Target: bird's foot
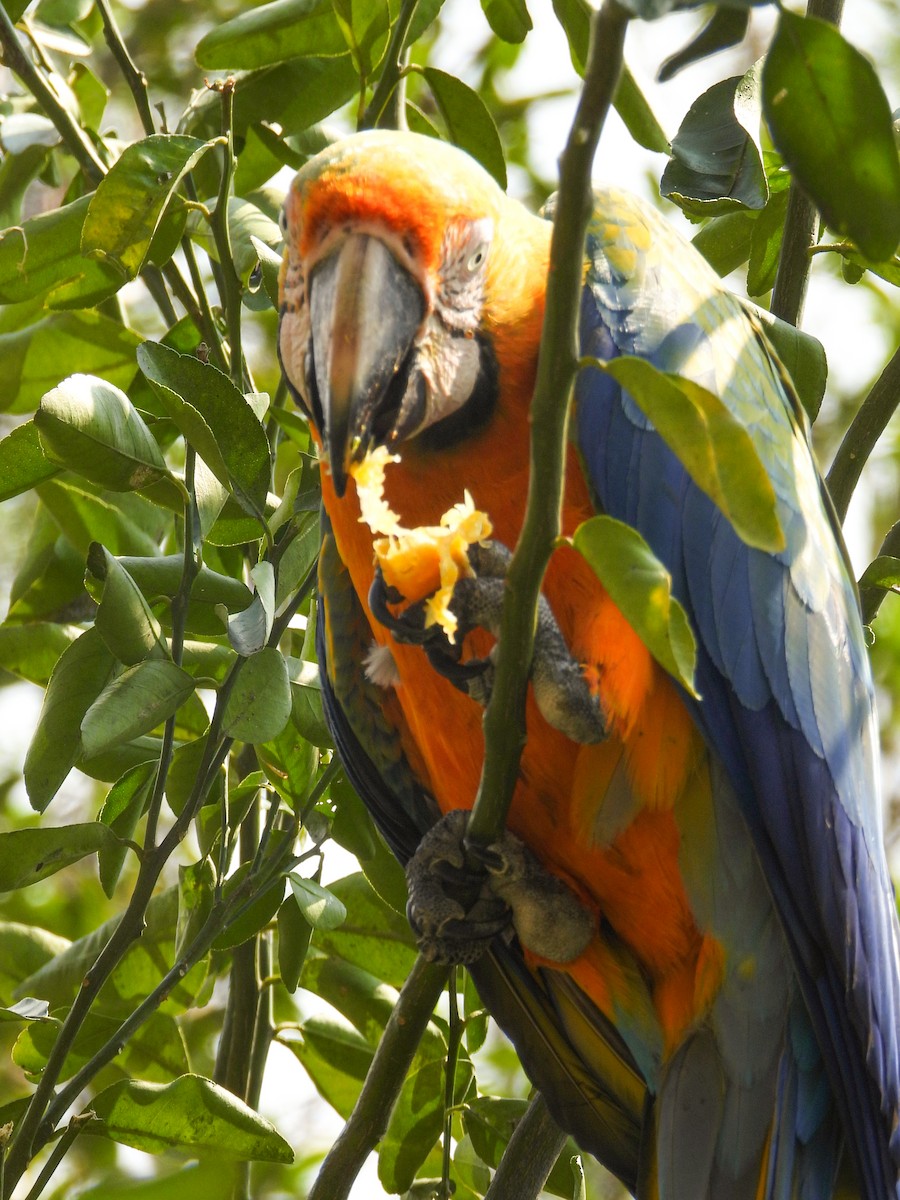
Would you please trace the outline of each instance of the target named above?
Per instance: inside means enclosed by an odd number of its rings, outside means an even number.
[[[397,641],[421,645],[434,669],[484,707],[490,699],[494,683],[496,646],[488,657],[461,661],[462,641],[467,632],[480,627],[499,637],[507,569],[512,556],[505,545],[493,540],[470,547],[469,559],[474,575],[457,580],[450,605],[458,624],[456,642],[451,642],[439,625],[425,626],[425,600],[407,606],[399,617],[388,606],[402,603],[404,597],[386,585],[378,570],[368,599],[374,616],[389,629]],[[590,687],[581,664],[573,658],[547,600],[540,595],[531,677],[538,708],[549,724],[577,743],[595,743],[605,738],[606,730],[599,698]]]
[[[408,916],[422,953],[428,960],[465,965],[477,960],[495,937],[513,928],[525,949],[552,962],[570,962],[582,953],[596,930],[595,918],[561,879],[547,871],[521,840],[506,830],[499,840],[482,849],[464,845],[469,812],[457,809],[447,815],[426,834],[406,869],[409,888]]]

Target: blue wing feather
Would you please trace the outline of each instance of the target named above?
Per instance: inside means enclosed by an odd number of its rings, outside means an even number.
[[[820,487],[801,417],[786,390],[782,370],[737,301],[728,297],[704,262],[652,210],[619,193],[601,193],[588,240],[588,275],[582,302],[582,351],[593,357],[640,354],[664,370],[684,373],[718,394],[749,431],[773,483],[787,545],[774,556],[746,546],[615,382],[594,369],[581,372],[577,393],[577,441],[599,508],[637,528],[672,573],[674,592],[686,607],[700,643],[697,679],[701,702],[689,701],[699,726],[730,776],[782,919],[815,1034],[810,1046],[824,1059],[868,1200],[897,1195],[900,1078],[897,1047],[898,999],[896,915],[883,853],[871,681],[853,587]],[[811,1059],[784,1086],[803,1111],[793,1129],[810,1143],[823,1120],[821,1071]],[[786,1171],[784,1157],[772,1169]]]

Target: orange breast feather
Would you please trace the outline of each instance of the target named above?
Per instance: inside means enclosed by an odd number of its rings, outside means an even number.
[[[573,549],[561,548],[553,555],[543,588],[570,648],[597,686],[611,736],[598,746],[577,746],[545,723],[532,700],[527,704],[528,737],[508,825],[529,844],[549,869],[566,878],[631,952],[649,982],[666,1042],[670,1046],[708,1000],[720,977],[722,951],[696,928],[678,867],[679,836],[671,807],[685,786],[709,786],[703,745],[674,687],[609,599],[588,565]],[[459,450],[442,450],[438,475],[431,457],[408,446],[400,463],[388,468],[385,497],[409,528],[433,523],[469,489],[477,506],[489,513],[497,539],[514,547],[521,526],[526,488],[520,465],[528,462],[527,427],[499,419]],[[419,648],[397,644],[371,616],[374,638],[391,649],[399,676],[396,698],[432,791],[443,811],[473,806],[483,759],[482,709],[434,672]],[[372,536],[359,519],[352,481],[344,498],[338,502],[325,469],[322,488],[339,550],[364,606],[373,575]],[[606,1011],[610,1002],[602,931],[583,955],[565,968]],[[567,535],[593,511],[575,456],[569,464],[563,528]],[[595,830],[614,785],[620,800],[623,786],[632,794],[635,810],[611,842],[598,841]],[[466,652],[483,655],[490,648],[489,636],[478,631],[467,639]]]

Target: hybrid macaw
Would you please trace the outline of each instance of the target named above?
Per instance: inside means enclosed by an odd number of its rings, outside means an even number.
[[[579,373],[562,517],[566,535],[598,510],[637,528],[666,567],[698,640],[697,699],[659,667],[574,548],[559,546],[543,581],[543,624],[594,704],[595,725],[582,737],[566,719],[572,688],[559,682],[556,708],[529,695],[526,744],[500,859],[505,866],[520,847],[525,891],[532,876],[550,926],[531,938],[526,903],[470,968],[483,999],[515,1044],[526,1070],[562,1126],[640,1196],[674,1200],[831,1197],[844,1170],[864,1200],[897,1197],[900,1162],[900,989],[897,918],[883,847],[873,693],[857,600],[843,544],[810,450],[807,423],[783,368],[754,320],[697,253],[651,207],[620,191],[600,190],[586,240],[579,332],[584,356],[638,355],[715,392],[749,433],[773,486],[786,547],[778,554],[750,548],[696,484],[628,394],[596,368]],[[412,861],[425,834],[425,888],[444,851],[428,847],[436,821],[462,834],[482,770],[482,694],[408,632],[379,579],[350,468],[378,445],[400,454],[385,476],[385,497],[407,526],[432,525],[468,491],[493,524],[493,540],[474,557],[468,599],[502,588],[503,558],[520,536],[526,494],[532,401],[552,225],[511,199],[465,154],[438,141],[405,133],[371,132],[340,141],[309,162],[297,175],[286,204],[279,353],[287,379],[313,426],[324,466],[319,635],[325,707],[346,769],[398,857]],[[466,632],[463,659],[483,664],[494,638],[479,627]],[[578,919],[555,914],[553,890],[588,922],[564,945]],[[411,903],[424,939],[441,931]],[[539,636],[533,674],[554,655]]]

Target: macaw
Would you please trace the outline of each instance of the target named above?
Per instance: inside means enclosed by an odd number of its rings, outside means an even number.
[[[850,1176],[853,1194],[871,1200],[900,1195],[900,984],[896,908],[883,849],[873,691],[854,585],[841,537],[810,450],[808,425],[785,371],[752,315],[662,217],[634,196],[598,190],[584,248],[580,351],[597,360],[632,354],[711,389],[748,431],[773,487],[785,548],[774,554],[746,545],[616,380],[589,366],[578,375],[562,512],[564,535],[599,511],[636,528],[665,566],[699,643],[695,697],[673,680],[651,656],[585,561],[569,544],[556,548],[544,579],[533,679],[549,664],[549,701],[529,689],[526,745],[495,875],[512,870],[511,928],[485,910],[486,952],[469,966],[477,986],[561,1125],[640,1197],[663,1200],[826,1199]],[[326,712],[346,768],[386,839],[425,891],[453,858],[435,829],[463,836],[483,765],[483,694],[473,685],[495,645],[489,607],[522,526],[529,466],[530,411],[541,332],[552,223],[511,199],[461,150],[411,133],[366,132],[333,144],[299,171],[286,201],[279,351],[287,381],[310,420],[321,454],[320,663]],[[494,527],[491,541],[474,555],[457,660],[405,620],[375,568],[372,532],[361,519],[353,466],[381,445],[400,456],[384,473],[385,498],[409,528],[433,524],[468,491]],[[458,935],[452,894],[434,921],[414,893],[410,910],[424,942],[453,958],[442,934]],[[568,721],[575,677],[594,709],[585,732]]]

